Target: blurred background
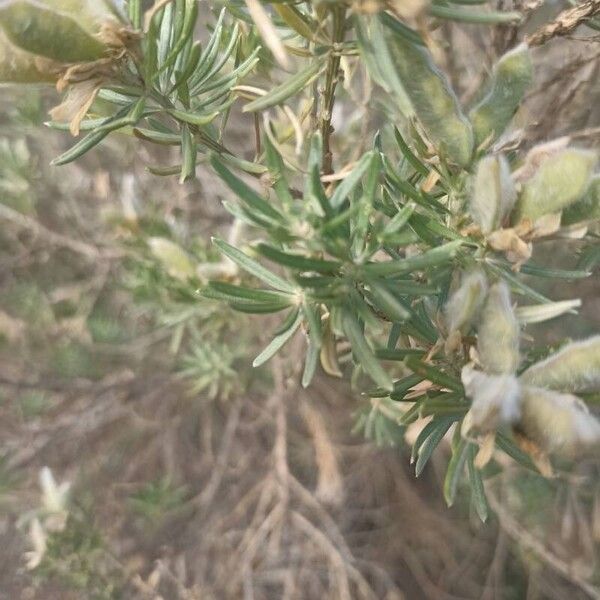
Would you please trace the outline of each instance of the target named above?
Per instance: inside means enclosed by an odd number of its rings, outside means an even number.
[[[190,269],[208,273],[221,259],[210,246],[210,235],[237,235],[220,203],[230,193],[208,167],[198,166],[197,181],[180,186],[174,178],[152,176],[146,166],[176,162],[171,154],[123,136],[110,137],[81,161],[63,168],[48,164],[71,144],[68,134],[43,128],[48,109],[57,102],[53,91],[5,88],[0,93],[0,548],[0,600],[139,599],[167,600],[356,599],[529,599],[600,598],[597,558],[600,535],[600,489],[596,465],[550,481],[510,463],[489,482],[490,518],[483,525],[464,495],[448,510],[441,490],[448,457],[442,448],[417,480],[406,449],[381,447],[352,430],[362,400],[345,384],[321,373],[306,391],[298,383],[299,345],[257,370],[250,364],[273,327],[268,318],[250,317],[198,297],[186,279]],[[583,144],[597,146],[600,126],[600,49],[597,32],[586,28],[535,51],[536,84],[516,122],[524,147],[574,131]],[[484,28],[452,24],[437,32],[462,52],[441,53],[439,57],[456,76],[454,84],[467,99],[497,56],[516,42],[514,27]],[[582,312],[540,332],[550,342],[599,330],[599,278],[547,290],[554,299],[582,297]],[[334,119],[342,154],[365,129],[374,130],[386,113],[373,89],[365,99],[346,88]],[[247,123],[234,109],[227,142],[251,159],[256,148]],[[544,245],[546,263],[569,264],[573,251],[566,242]],[[37,532],[30,515],[50,510],[59,518],[54,533]],[[550,3],[528,23],[532,29],[564,6]]]

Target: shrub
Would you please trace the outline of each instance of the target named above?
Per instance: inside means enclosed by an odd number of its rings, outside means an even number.
[[[233,244],[216,236],[213,243],[225,259],[207,271],[171,239],[150,236],[146,242],[168,276],[192,294],[224,303],[237,311],[259,315],[284,313],[270,343],[254,360],[255,367],[267,362],[298,334],[307,340],[302,385],[309,386],[319,365],[332,377],[341,376],[351,358],[353,383],[365,396],[365,409],[358,412],[357,427],[379,442],[400,443],[406,427],[421,417],[431,417],[412,445],[418,475],[450,428],[455,430],[444,491],[450,505],[466,469],[480,517],[488,515],[481,474],[497,447],[525,465],[550,476],[553,461],[572,461],[599,451],[600,423],[586,406],[600,391],[600,337],[566,343],[554,354],[549,346],[535,353],[522,342],[522,329],[575,311],[580,300],[553,301],[529,284],[524,275],[554,283],[588,277],[598,261],[597,219],[600,213],[596,151],[576,144],[567,136],[524,150],[511,144],[510,127],[535,75],[530,47],[571,31],[598,9],[567,10],[556,22],[532,34],[500,56],[471,105],[462,103],[435,55],[437,48],[430,26],[449,20],[513,27],[524,15],[447,2],[416,3],[418,17],[400,3],[289,2],[226,1],[205,44],[196,39],[198,21],[206,22],[206,11],[193,0],[158,2],[144,14],[141,0],[130,0],[126,14],[108,2],[11,0],[0,3],[0,78],[16,83],[52,81],[67,95],[47,125],[80,137],[76,143],[53,162],[60,166],[78,159],[117,131],[154,145],[179,147],[180,164],[148,167],[157,176],[178,175],[182,183],[194,178],[197,164],[206,160],[233,193],[223,205],[246,230]],[[371,128],[373,111],[364,110],[365,128],[345,142],[336,138],[333,123],[340,96],[347,102],[359,84],[374,81],[381,89],[380,129]],[[551,239],[574,239],[582,251],[579,265],[557,269],[532,260],[533,250]],[[256,156],[251,161],[224,143],[226,126],[241,100],[243,117],[256,139]],[[233,375],[230,364],[219,369],[226,381]],[[194,356],[188,358],[188,370],[194,371]]]

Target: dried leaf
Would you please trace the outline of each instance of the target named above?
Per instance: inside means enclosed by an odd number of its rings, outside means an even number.
[[[70,87],[62,103],[51,110],[50,115],[53,120],[68,122],[70,131],[73,136],[79,136],[81,123],[96,98],[101,87],[101,83],[94,79],[75,84]]]
[[[520,237],[515,229],[511,228],[500,229],[488,235],[487,240],[490,247],[497,251],[504,252],[508,260],[518,265],[529,260],[532,254],[532,248],[531,244],[526,242]]]
[[[287,70],[290,66],[290,62],[284,46],[277,32],[269,15],[259,0],[245,0],[245,2],[251,17],[254,22],[261,37],[281,67]]]

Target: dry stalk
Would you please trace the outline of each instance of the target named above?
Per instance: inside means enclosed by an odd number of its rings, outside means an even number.
[[[542,45],[554,38],[564,36],[570,33],[587,20],[600,12],[600,0],[584,0],[581,4],[563,11],[551,22],[545,25],[534,33],[526,37],[527,44],[532,47]]]

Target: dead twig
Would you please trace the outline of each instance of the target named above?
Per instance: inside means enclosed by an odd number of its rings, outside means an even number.
[[[545,25],[537,31],[526,38],[527,43],[531,46],[540,46],[552,39],[556,37],[564,36],[570,33],[586,20],[600,12],[600,0],[587,0],[572,8],[567,9],[561,12],[552,22]]]

